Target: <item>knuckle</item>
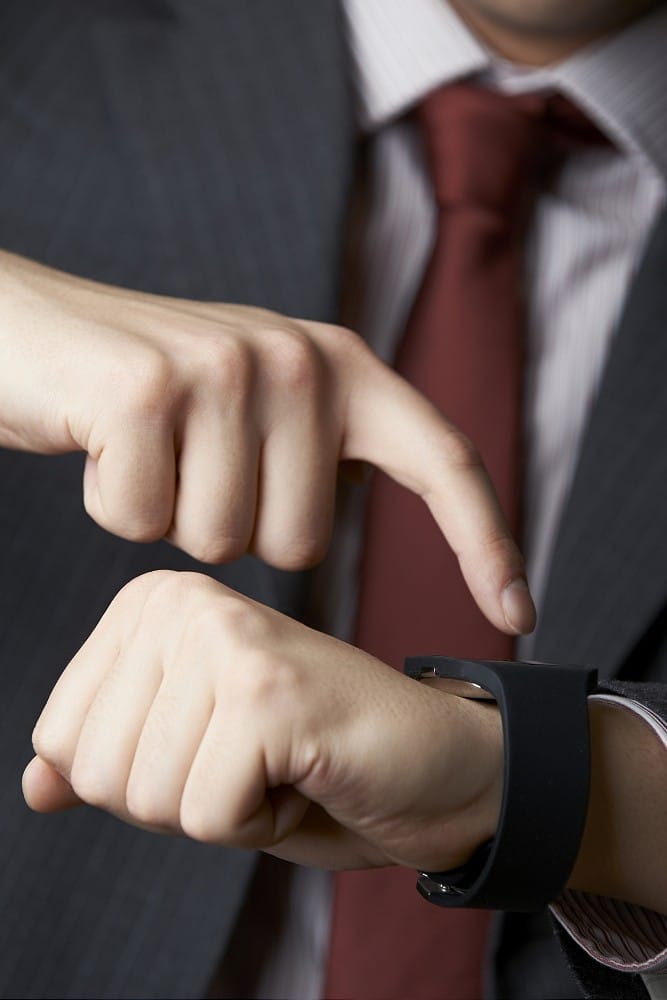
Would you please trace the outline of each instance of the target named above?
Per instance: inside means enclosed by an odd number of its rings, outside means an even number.
[[[271,652],[268,643],[266,648],[257,649],[245,659],[243,673],[239,680],[239,684],[246,702],[254,712],[268,712],[279,711],[293,704],[301,686],[299,673],[292,664],[280,656]]]
[[[448,469],[458,471],[472,471],[483,466],[481,455],[469,437],[457,428],[451,426],[443,433],[442,444],[442,454]]]
[[[128,582],[123,588],[121,593],[127,592],[133,595],[138,594],[142,596],[146,595],[151,591],[159,587],[176,585],[179,578],[189,574],[182,574],[175,570],[163,569],[159,569],[144,573]]]
[[[241,596],[231,591],[226,591],[215,605],[205,608],[203,613],[212,613],[225,629],[242,635],[251,634],[257,630],[261,615],[257,608]]]
[[[189,601],[194,593],[198,592],[201,586],[200,574],[167,570],[150,573],[138,579],[142,582],[141,593],[145,600],[144,607],[149,611],[156,609],[162,614],[172,608],[176,611],[183,607],[184,602]]]
[[[147,348],[134,361],[131,371],[127,375],[124,393],[125,406],[132,415],[148,419],[154,419],[161,416],[174,403],[175,375],[172,363],[166,354],[156,348]]]
[[[358,334],[348,327],[340,326],[329,326],[327,329],[327,335],[329,342],[333,345],[334,349],[347,355],[360,356],[372,355],[372,352],[366,343]]]
[[[180,575],[176,571],[168,570],[154,570],[140,575],[131,579],[120,589],[111,602],[108,610],[121,615],[126,611],[138,606],[142,606],[158,591],[165,591],[177,585],[174,578]]]
[[[326,355],[333,360],[339,372],[353,372],[358,370],[367,371],[369,366],[375,366],[381,363],[378,357],[360,335],[346,327],[327,324],[324,328],[323,341],[326,345]]]
[[[321,562],[327,553],[329,541],[328,534],[313,536],[300,536],[293,539],[265,540],[256,553],[269,564],[278,569],[288,571],[295,571],[313,568]]]
[[[106,770],[92,755],[88,754],[84,757],[77,755],[73,763],[69,781],[74,792],[84,801],[90,805],[104,809],[109,809],[114,805],[115,797],[115,782],[106,774]]]
[[[199,648],[203,636],[205,642],[220,650],[227,648],[234,643],[242,645],[244,649],[261,640],[265,627],[262,622],[262,615],[254,605],[239,595],[227,590],[218,592],[213,599],[211,594],[201,593],[190,600],[186,624],[187,637],[193,648]]]
[[[190,555],[199,562],[207,564],[218,564],[230,562],[241,557],[247,550],[249,538],[229,535],[220,536],[181,542],[176,538],[177,543]]]
[[[202,603],[202,594],[208,589],[204,577],[200,574],[185,572],[170,572],[156,578],[154,582],[150,581],[142,599],[138,602],[138,626],[147,634],[157,631],[158,636],[166,621],[171,621],[187,628],[189,619],[192,613],[197,611]]]
[[[328,549],[328,536],[321,536],[299,538],[294,547],[294,556],[297,560],[297,564],[295,568],[309,569],[314,567],[324,559]]]
[[[203,843],[213,844],[222,842],[225,838],[225,831],[222,822],[213,815],[211,810],[202,804],[194,801],[190,796],[184,795],[181,805],[179,820],[181,829],[190,838]]]
[[[146,543],[158,541],[164,536],[169,527],[171,519],[168,511],[147,510],[134,512],[131,517],[126,514],[112,516],[108,515],[101,526],[106,528],[127,541],[138,543]]]
[[[164,802],[164,797],[160,795],[155,782],[148,782],[130,777],[126,791],[126,808],[129,814],[140,823],[149,826],[164,827],[169,825],[169,818],[171,814],[168,803]]]
[[[271,377],[290,390],[302,392],[307,391],[314,391],[320,386],[321,362],[319,353],[314,343],[307,333],[296,328],[271,334],[271,343],[268,351]]]
[[[66,758],[64,741],[58,728],[48,722],[40,719],[34,728],[32,736],[32,744],[36,754],[51,765],[62,774],[67,768],[68,762]]]
[[[218,336],[208,336],[200,339],[196,345],[196,365],[202,379],[218,393],[223,394],[227,402],[230,398],[243,399],[249,397],[254,375],[254,364],[252,351],[238,336],[222,334]]]

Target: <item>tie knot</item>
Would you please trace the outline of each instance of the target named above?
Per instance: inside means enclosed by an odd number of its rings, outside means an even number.
[[[516,212],[526,202],[541,172],[557,163],[568,150],[587,145],[604,144],[607,140],[582,112],[563,96],[537,94],[509,95],[465,83],[446,86],[430,93],[419,105],[417,114],[423,131],[427,156],[437,201],[440,206],[473,205],[503,214]]]

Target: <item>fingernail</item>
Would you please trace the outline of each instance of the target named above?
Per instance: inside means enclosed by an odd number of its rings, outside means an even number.
[[[536,616],[536,610],[526,580],[522,578],[517,578],[504,588],[501,595],[501,602],[504,615],[507,625],[518,634],[525,634],[531,632],[535,626]]]

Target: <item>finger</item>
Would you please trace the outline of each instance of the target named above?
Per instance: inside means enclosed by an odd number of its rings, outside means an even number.
[[[193,762],[183,792],[180,813],[182,830],[189,836],[200,841],[242,847],[261,847],[274,843],[289,831],[276,824],[277,817],[296,826],[307,805],[307,801],[291,788],[279,796],[280,809],[275,812],[267,782],[261,742],[254,738],[247,719],[237,719],[218,706],[214,711]]]
[[[248,548],[255,520],[259,451],[259,437],[254,420],[243,407],[232,407],[223,415],[221,411],[221,401],[216,399],[208,405],[200,405],[189,418],[183,430],[182,446],[179,461],[179,478],[172,526],[169,532],[169,539],[199,560],[211,563],[230,561],[241,556]]]
[[[142,628],[106,674],[89,706],[81,727],[72,762],[69,780],[76,794],[87,803],[113,812],[118,815],[126,815],[126,789],[135,753],[144,724],[163,678],[161,659],[155,633],[149,628]]]
[[[81,729],[91,704],[107,674],[113,667],[124,645],[133,635],[156,575],[149,574],[130,583],[119,592],[89,637],[64,670],[53,689],[33,731],[33,745],[37,754],[68,779]]]
[[[47,813],[61,811],[82,804],[81,799],[77,796],[64,778],[53,768],[39,757],[34,757],[24,770],[22,781],[23,792],[26,803],[34,811]]]
[[[97,454],[94,450],[87,458],[84,475],[84,505],[89,515],[105,529],[121,537],[136,541],[152,541],[161,538],[169,528],[173,515],[175,483],[175,460],[173,431],[168,423],[158,419],[130,422],[115,428],[113,434]]]
[[[186,677],[182,670],[180,676],[166,676],[152,704],[138,741],[127,784],[126,806],[133,820],[147,826],[167,828],[180,833],[180,806],[184,788],[192,764],[208,726],[214,709],[214,697],[211,687],[198,678]],[[181,666],[194,667],[190,662]]]
[[[535,609],[526,583],[523,559],[510,533],[495,493],[478,454],[471,445],[439,412],[435,407],[398,375],[372,358],[358,368],[349,398],[342,457],[367,460],[382,469],[396,481],[424,499],[442,532],[457,556],[466,582],[480,609],[495,626],[509,634],[530,631],[535,625]]]
[[[333,523],[339,446],[328,416],[322,412],[322,402],[313,399],[310,404],[304,403],[276,423],[265,440],[261,456],[258,500],[255,531],[251,545],[252,551],[271,564],[283,569],[303,569],[317,564],[325,555],[329,544]]]

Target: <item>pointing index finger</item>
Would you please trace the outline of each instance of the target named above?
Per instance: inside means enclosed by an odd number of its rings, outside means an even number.
[[[523,558],[511,535],[487,472],[474,445],[424,397],[399,375],[371,356],[356,369],[347,402],[345,429],[341,458],[366,460],[381,469],[397,482],[422,498],[429,508],[444,536],[458,558],[462,573],[476,603],[492,624],[509,634],[530,632],[534,628],[536,612],[526,581]]]

